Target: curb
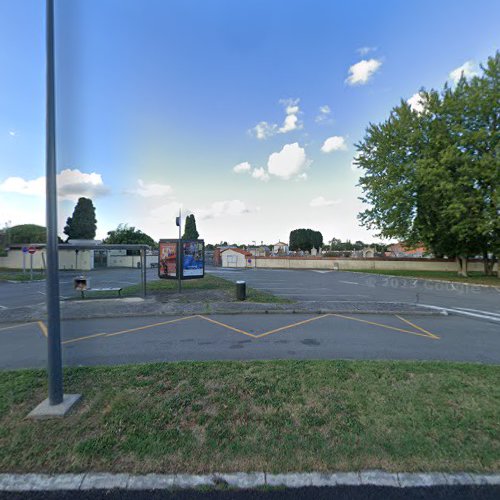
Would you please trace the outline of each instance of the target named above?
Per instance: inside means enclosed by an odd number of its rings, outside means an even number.
[[[111,489],[136,490],[189,489],[203,487],[221,488],[226,487],[239,489],[263,487],[267,486],[293,488],[335,486],[381,486],[397,488],[445,486],[500,486],[500,474],[442,473],[392,473],[376,471],[370,471],[335,473],[322,473],[318,472],[304,473],[268,474],[264,472],[246,473],[217,473],[206,475],[176,474],[154,474],[138,475],[122,473],[115,474],[107,473],[57,474],[0,474],[0,491],[48,491],[107,490]]]

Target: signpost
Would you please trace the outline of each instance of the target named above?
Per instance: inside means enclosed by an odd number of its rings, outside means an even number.
[[[27,273],[26,272],[26,255],[28,252],[28,247],[24,246],[22,247],[23,259],[23,274]]]
[[[28,249],[28,251],[30,255],[30,280],[33,280],[33,256],[36,252],[36,247],[32,246],[31,245]]]

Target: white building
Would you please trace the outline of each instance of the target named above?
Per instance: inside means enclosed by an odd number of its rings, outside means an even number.
[[[248,251],[237,248],[228,248],[221,251],[221,255],[222,267],[230,267],[237,268],[254,267],[255,263],[254,256]]]
[[[289,252],[289,247],[287,243],[281,242],[279,242],[273,245],[273,254],[288,254]]]

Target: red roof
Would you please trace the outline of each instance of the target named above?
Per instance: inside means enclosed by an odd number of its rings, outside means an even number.
[[[251,256],[253,255],[249,252],[242,249],[236,248],[227,248],[221,251],[221,253],[222,253],[228,250],[231,250],[241,254],[245,256]]]

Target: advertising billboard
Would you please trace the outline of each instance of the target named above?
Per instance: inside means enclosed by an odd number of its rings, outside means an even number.
[[[182,278],[199,278],[204,276],[204,244],[203,240],[192,240],[188,241],[182,240],[182,260],[183,264],[182,269]]]
[[[177,279],[177,250],[178,240],[160,240],[159,245],[159,277],[164,278]]]
[[[181,240],[181,280],[189,279],[204,278],[204,240]],[[178,279],[178,256],[177,252],[178,246],[178,240],[173,239],[169,240],[164,239],[159,241],[159,259],[158,272],[160,278],[171,279]]]

